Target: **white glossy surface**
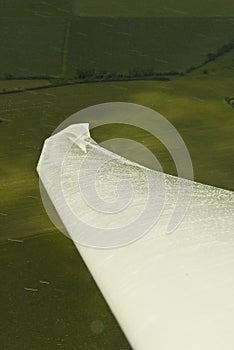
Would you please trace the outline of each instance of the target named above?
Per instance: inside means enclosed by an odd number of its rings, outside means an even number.
[[[85,247],[75,243],[78,249],[133,348],[139,350],[234,350],[234,240],[233,219],[234,197],[232,192],[200,184],[194,183],[193,197],[185,218],[173,234],[166,236],[165,231],[174,207],[178,187],[176,178],[166,175],[165,179],[167,195],[164,210],[159,220],[149,232],[140,239],[125,247],[114,249],[97,249]],[[63,205],[65,199],[55,190],[54,181],[60,169],[59,165],[69,140],[74,140],[82,128],[87,128],[87,125],[81,124],[71,126],[47,140],[44,146],[38,167],[40,177],[58,213],[71,237],[76,237],[77,227]],[[73,172],[65,162],[63,166],[65,198],[73,198],[72,211],[83,219],[101,227],[108,224],[105,215],[101,218],[100,213],[90,212],[87,219],[87,207],[76,199],[81,195],[71,179],[71,186],[66,187],[66,180],[73,177]],[[89,149],[90,142],[96,147],[101,156],[111,154],[94,144],[88,136],[78,141],[76,150],[72,154],[70,161],[77,160]],[[123,224],[141,209],[144,192],[139,191],[132,208],[128,213],[110,221],[109,225],[118,226],[119,222]],[[129,172],[133,167],[121,159],[115,165],[120,173]],[[105,181],[100,188],[107,197],[112,185],[108,178],[108,167],[104,176]],[[138,177],[140,167],[130,175],[137,186],[142,179]],[[159,173],[153,172],[156,179]]]

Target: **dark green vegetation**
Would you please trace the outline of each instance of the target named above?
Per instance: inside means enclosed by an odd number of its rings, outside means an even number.
[[[0,18],[0,40],[1,44],[0,51],[1,62],[0,75],[3,79],[10,77],[29,77],[34,76],[41,77],[57,75],[61,74],[61,70],[63,59],[63,54],[64,34],[66,26],[66,22],[61,18],[40,18],[28,17],[26,18],[14,17],[8,18]]]
[[[227,96],[226,95],[225,100],[230,106],[232,106],[233,109],[234,107],[234,97],[231,97]]]
[[[0,17],[40,17],[57,16],[64,17],[71,14],[72,4],[73,0],[40,0],[36,1],[32,0],[20,0],[22,1],[14,0],[1,0],[0,4],[1,8]]]
[[[28,238],[21,242],[9,242],[5,244],[0,244],[1,284],[0,296],[2,301],[1,308],[1,324],[2,328],[0,334],[1,348],[12,350],[16,349],[51,350],[57,349],[72,350],[92,350],[107,349],[126,350],[130,349],[119,328],[115,323],[107,306],[71,241],[58,234],[49,233],[45,235]]]
[[[217,60],[219,58],[223,56],[227,57],[227,54],[232,53],[234,49],[234,39],[227,44],[224,45],[215,51],[216,52],[208,53],[208,54],[204,61],[200,64],[196,66],[192,66],[187,69],[185,73],[189,73],[200,68],[204,67],[203,73],[207,75],[208,71],[205,66],[210,63]]]
[[[207,54],[216,50],[233,39],[234,25],[234,20],[230,19],[220,19],[190,18],[182,19],[178,18],[136,19],[108,19],[86,18],[74,18],[72,22],[68,47],[68,59],[67,74],[73,76],[77,70],[88,70],[92,68],[98,71],[103,70],[107,72],[124,73],[128,72],[135,68],[146,70],[152,69],[156,72],[172,72],[170,71],[182,72],[191,66],[199,65],[207,59]]]
[[[97,1],[93,0],[40,0],[36,1],[30,0],[1,0],[1,16],[9,16],[13,15],[18,16],[62,16],[71,15],[87,17],[159,17],[208,17],[229,17],[234,11],[234,5],[232,1],[228,0],[209,0],[205,1],[199,0],[147,0],[143,1],[129,0],[120,0],[116,1],[102,0]]]
[[[30,80],[24,79],[16,80],[12,79],[9,79],[5,80],[0,80],[0,93],[3,93],[11,91],[11,92],[18,91],[22,91],[26,89],[32,89],[40,87],[45,86],[51,85],[49,81],[40,79],[41,80]]]
[[[230,16],[231,13],[234,13],[234,5],[232,1],[228,0],[221,1],[217,0],[209,0],[205,1],[201,0],[149,0],[142,1],[130,0],[123,0],[113,1],[105,0],[74,0],[73,13],[80,16],[90,16],[113,17],[182,17],[180,18],[189,17],[204,17],[202,16],[211,17]]]
[[[209,53],[214,53],[225,44],[227,45],[233,40],[234,24],[233,18],[224,16],[232,14],[233,2],[225,0],[229,3],[215,1],[203,3],[199,8],[199,3],[181,1],[175,4],[168,0],[168,4],[162,1],[158,1],[158,8],[153,0],[148,0],[148,5],[140,1],[136,7],[129,1],[128,6],[123,2],[113,2],[111,6],[106,6],[106,1],[97,2],[91,1],[44,1],[34,2],[30,0],[19,2],[15,0],[9,1],[5,0],[0,3],[0,55],[1,59],[0,74],[1,79],[10,78],[77,78],[77,72],[81,72],[87,76],[87,72],[96,71],[93,80],[100,79],[100,75],[113,76],[130,76],[133,70],[141,70],[139,77],[153,69],[154,73],[182,72],[199,65],[207,59]],[[149,10],[151,15],[148,19],[141,7]],[[124,16],[115,11],[116,6],[124,11]],[[198,16],[201,11],[206,18]],[[105,14],[105,8],[112,12]],[[91,11],[97,11],[94,17]],[[179,13],[185,9],[186,14]],[[128,10],[133,14],[128,16]],[[153,12],[152,7],[158,11]],[[191,10],[187,13],[188,6]]]

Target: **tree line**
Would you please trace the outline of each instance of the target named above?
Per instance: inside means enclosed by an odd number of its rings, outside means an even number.
[[[39,76],[23,77],[17,77],[12,74],[8,73],[3,75],[3,79],[8,80],[13,80],[17,79],[22,80],[34,80],[32,79],[40,80],[42,79],[47,80],[51,80],[52,84],[58,85],[68,81],[75,82],[73,81],[88,82],[123,80],[135,80],[139,79],[146,80],[155,80],[166,81],[170,80],[170,76],[182,76],[202,67],[215,60],[219,57],[229,52],[234,49],[234,39],[232,41],[218,49],[212,53],[208,53],[206,57],[201,64],[192,66],[188,68],[185,72],[172,71],[164,72],[158,72],[154,70],[156,69],[150,67],[146,68],[138,67],[134,67],[125,72],[113,72],[102,70],[98,70],[90,68],[85,69],[77,69],[74,77],[53,77],[44,75]],[[203,73],[208,75],[208,70],[204,69]]]
[[[76,76],[79,80],[86,81],[93,81],[97,80],[98,81],[121,80],[131,80],[142,78],[140,79],[160,80],[165,81],[170,80],[169,76],[183,75],[183,73],[174,71],[162,72],[157,72],[152,68],[133,67],[126,72],[115,72],[103,71],[105,70],[100,71],[93,69],[76,69]]]
[[[219,57],[224,55],[228,53],[234,49],[234,40],[233,40],[227,44],[224,45],[212,53],[208,53],[206,57],[202,63],[198,65],[189,67],[186,71],[186,73],[189,73],[197,69],[202,67],[215,60]],[[202,72],[205,74],[209,73],[208,72],[208,70],[206,69]]]

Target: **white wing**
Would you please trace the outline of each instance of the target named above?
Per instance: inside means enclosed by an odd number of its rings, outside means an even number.
[[[89,232],[82,233],[78,224],[74,218],[79,217],[78,221],[94,227],[116,229],[119,224],[124,225],[132,216],[136,219],[144,206],[145,190],[139,190],[127,209],[114,214],[100,213],[88,205],[82,196],[80,187],[76,185],[76,175],[87,152],[95,149],[95,159],[99,157],[108,161],[113,158],[112,166],[105,169],[101,177],[102,183],[100,190],[108,200],[108,191],[113,192],[113,182],[108,180],[112,175],[119,181],[119,175],[128,174],[138,189],[145,175],[140,175],[142,167],[116,156],[96,145],[89,135],[87,124],[78,124],[71,126],[48,139],[44,146],[38,166],[40,178],[67,231],[72,238],[95,280],[133,348],[139,350],[234,350],[234,250],[233,211],[234,197],[232,192],[196,183],[194,185],[192,200],[184,219],[172,235],[166,235],[165,230],[174,208],[178,185],[175,177],[165,175],[166,198],[164,209],[159,219],[143,237],[128,245],[115,249],[97,249],[84,246],[76,242],[86,242]],[[156,182],[160,175],[156,170],[153,174]],[[91,179],[87,178],[87,193]],[[74,141],[76,146],[70,149]],[[58,178],[60,183],[58,188]]]

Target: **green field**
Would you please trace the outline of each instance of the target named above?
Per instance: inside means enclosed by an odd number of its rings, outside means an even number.
[[[20,79],[22,80],[0,80],[0,92],[8,91],[21,90],[38,87],[39,86],[46,86],[50,85],[50,82],[47,80],[24,80]]]
[[[34,2],[27,0],[22,2],[5,0],[0,3],[0,56],[1,60],[0,71],[0,78],[4,79],[11,74],[16,78],[35,77],[53,77],[74,78],[78,69],[125,73],[134,68],[153,69],[157,72],[184,71],[192,65],[198,65],[205,59],[208,53],[213,52],[223,45],[233,40],[234,26],[234,7],[233,2],[226,0],[221,3],[217,1],[202,3],[181,1],[175,6],[172,0],[166,2],[158,1],[158,8],[153,0],[148,0],[148,4],[139,1],[137,7],[133,0],[128,2],[128,6],[125,6],[125,1],[110,3],[108,7],[106,0],[100,2],[88,1],[44,1]],[[144,13],[143,8],[150,13]],[[179,9],[173,12],[173,8]],[[184,10],[186,15],[181,14]],[[120,12],[116,11],[117,6]]]
[[[230,78],[234,77],[234,50],[232,50],[232,51],[224,55],[223,55],[216,60],[211,62],[209,62],[209,64],[202,66],[204,67],[199,68],[194,71],[190,73],[190,76],[198,76],[202,74],[204,74],[204,70],[207,70],[207,73],[212,76],[216,76],[221,78],[222,80],[222,77],[230,77]]]
[[[0,17],[42,17],[40,18],[51,16],[58,16],[63,17],[71,14],[72,6],[72,0],[46,0],[42,1],[42,0],[37,1],[31,0],[20,0],[22,1],[14,0],[1,0],[0,5]]]
[[[0,265],[2,282],[0,292],[1,300],[5,301],[1,305],[1,319],[5,322],[1,326],[0,340],[2,349],[17,350],[26,349],[39,350],[43,349],[50,350],[59,349],[68,350],[92,350],[107,349],[126,350],[130,349],[118,326],[96,286],[71,241],[57,234],[48,233],[47,235],[27,238],[22,242],[9,242],[5,244],[0,244]]]
[[[73,76],[77,69],[86,70],[93,68],[97,70],[124,72],[129,70],[134,67],[149,68],[153,68],[156,72],[183,71],[192,65],[198,65],[204,60],[209,52],[212,52],[233,39],[234,25],[234,19],[218,19],[196,18],[190,19],[170,18],[148,19],[116,19],[78,18],[72,20],[68,49],[68,74]]]
[[[222,2],[218,0],[209,0],[205,1],[199,0],[192,0],[188,1],[184,0],[146,0],[142,2],[134,0],[120,0],[116,1],[102,0],[45,0],[41,1],[25,0],[1,0],[1,9],[0,16],[66,16],[66,15],[98,17],[183,17],[228,17],[234,14],[234,3],[230,0],[223,0]]]
[[[66,22],[60,18],[32,18],[1,18],[0,25],[0,40],[1,44],[0,51],[1,62],[0,73],[0,77],[3,78],[10,74],[16,77],[33,77],[60,75],[63,62],[63,50]]]
[[[217,0],[209,0],[205,1],[199,0],[149,0],[142,1],[130,0],[120,0],[116,1],[102,0],[98,1],[94,0],[86,0],[82,1],[78,0],[73,0],[74,8],[73,13],[80,16],[90,16],[97,17],[95,16],[108,17],[220,17],[224,16],[228,17],[234,14],[234,5],[232,1],[228,0],[221,1]]]

